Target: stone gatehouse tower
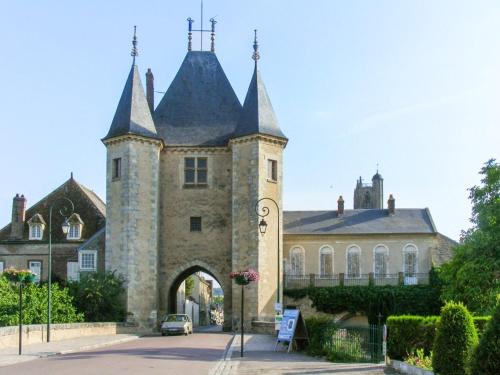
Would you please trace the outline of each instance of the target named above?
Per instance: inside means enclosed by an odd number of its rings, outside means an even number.
[[[109,131],[103,141],[107,149],[107,212],[105,256],[106,268],[123,274],[127,278],[126,306],[131,318],[143,329],[153,328],[162,314],[174,311],[176,290],[185,277],[196,271],[204,271],[216,278],[223,289],[226,329],[239,324],[240,288],[232,285],[229,275],[230,271],[254,268],[261,273],[261,282],[246,288],[245,325],[250,326],[252,321],[272,321],[278,290],[278,256],[282,259],[282,249],[277,247],[277,231],[282,237],[282,228],[277,228],[277,213],[271,206],[266,235],[260,234],[255,206],[258,200],[265,197],[274,199],[282,208],[282,154],[288,140],[280,129],[257,64],[259,58],[258,45],[255,39],[253,75],[242,107],[215,54],[213,40],[211,51],[193,51],[190,42],[187,53],[173,81],[154,111],[153,73],[148,69],[145,95],[135,60],[137,50],[134,36],[133,63]]]

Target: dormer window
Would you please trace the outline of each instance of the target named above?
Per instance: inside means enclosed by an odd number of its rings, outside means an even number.
[[[81,239],[83,224],[84,224],[82,220],[78,214],[74,213],[75,214],[72,214],[68,220],[69,225],[69,229],[67,235],[67,239],[70,240],[77,240]]]
[[[46,224],[43,218],[40,214],[37,213],[32,217],[28,220],[29,230],[29,240],[42,240],[43,238],[43,234]]]

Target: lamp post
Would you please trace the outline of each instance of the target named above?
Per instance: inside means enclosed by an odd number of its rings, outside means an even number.
[[[51,311],[51,290],[52,268],[52,214],[54,206],[59,203],[66,201],[66,205],[62,205],[59,211],[61,216],[66,217],[62,225],[62,230],[63,234],[67,234],[69,230],[70,226],[67,217],[74,212],[74,205],[72,201],[68,198],[62,197],[51,205],[49,211],[49,234],[48,257],[48,290],[47,313],[47,342],[50,342]],[[69,209],[67,205],[69,205]]]
[[[265,235],[267,228],[267,223],[264,218],[269,215],[270,210],[267,206],[263,206],[259,211],[259,206],[260,202],[267,200],[271,202],[275,205],[277,213],[277,271],[277,302],[279,305],[280,299],[280,238],[280,210],[279,206],[275,200],[269,197],[265,197],[258,200],[255,206],[255,210],[258,216],[262,218],[259,224],[259,230],[262,235]]]

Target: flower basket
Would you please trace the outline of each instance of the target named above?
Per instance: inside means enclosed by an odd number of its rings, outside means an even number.
[[[256,271],[252,269],[247,269],[249,270],[243,271],[231,272],[229,276],[232,279],[236,282],[236,284],[244,286],[244,285],[248,285],[251,281],[252,282],[258,281],[259,277],[259,273]]]
[[[8,281],[13,282],[18,282],[31,283],[34,281],[36,276],[32,271],[28,270],[17,270],[12,268],[8,268],[10,269],[5,270],[3,274],[7,279]]]
[[[12,282],[16,282],[20,281],[19,278],[18,274],[18,270],[12,268],[8,268],[10,269],[6,269],[3,273],[3,275],[8,281]]]

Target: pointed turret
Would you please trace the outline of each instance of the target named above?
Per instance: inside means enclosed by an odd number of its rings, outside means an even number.
[[[254,52],[252,57],[255,61],[255,66],[252,79],[245,99],[242,112],[235,132],[233,135],[234,138],[255,134],[264,134],[287,139],[279,127],[278,122],[258,67],[257,61],[260,57],[258,50],[257,38],[255,33]]]
[[[131,55],[133,58],[133,63],[124,88],[110,128],[107,135],[103,140],[105,140],[119,136],[130,134],[153,138],[158,138],[156,130],[151,113],[143,88],[135,61],[138,55],[136,31],[136,27],[134,25],[134,32]]]

